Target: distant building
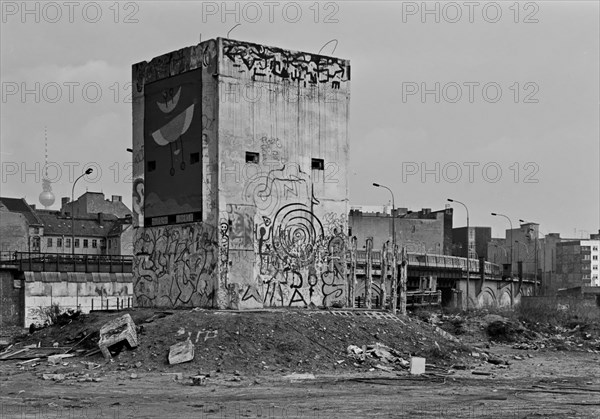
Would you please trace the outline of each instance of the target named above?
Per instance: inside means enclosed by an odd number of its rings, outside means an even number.
[[[482,257],[486,260],[488,260],[488,246],[491,240],[491,227],[475,227],[469,226],[468,231],[466,225],[465,227],[453,228],[452,231],[452,255],[462,257],[477,258],[477,259]]]
[[[572,240],[558,243],[556,247],[556,262],[557,266],[556,273],[559,288],[567,288],[581,286],[600,286],[599,273],[600,259],[600,240]]]
[[[37,215],[35,211],[35,206],[31,206],[22,198],[16,198],[0,197],[0,250],[4,252],[13,251],[20,251],[39,252],[41,247],[41,238],[44,233],[43,223]]]
[[[63,197],[61,201],[61,212],[64,214],[71,214],[72,210],[76,217],[82,215],[86,216],[92,214],[96,214],[101,213],[114,215],[118,218],[124,218],[132,215],[132,211],[122,202],[122,197],[118,195],[112,195],[111,200],[105,199],[104,193],[100,192],[86,192],[76,200],[71,203],[69,197]]]
[[[66,253],[86,254],[133,255],[132,237],[133,235],[131,211],[119,200],[107,201],[103,205],[97,197],[103,198],[103,194],[86,195],[74,209],[79,214],[75,216],[73,225],[70,212],[36,209],[34,205],[30,205],[23,199],[0,197],[0,244],[2,252]],[[102,212],[83,212],[88,209],[94,211],[104,209],[114,212],[107,214]]]
[[[541,272],[544,265],[543,254],[543,243],[539,236],[539,224],[535,223],[522,223],[519,228],[513,229],[507,229],[505,232],[505,238],[491,238],[487,250],[488,260],[496,264],[508,265],[506,269],[508,274],[512,273],[514,276],[523,277],[530,279],[534,279],[537,273]]]
[[[72,245],[74,245],[74,253],[78,254],[99,255],[132,255],[131,222],[131,217],[119,219],[113,215],[100,213],[95,216],[91,214],[74,217],[73,231],[70,217],[63,214],[59,211],[38,210],[38,215],[44,226],[44,235],[42,239],[41,251],[51,253],[64,253],[69,254],[73,252]]]
[[[405,208],[398,208],[393,213],[377,212],[365,212],[355,209],[350,211],[349,222],[349,235],[357,238],[359,248],[365,245],[366,239],[370,237],[373,239],[373,249],[381,249],[384,242],[392,240],[392,232],[394,228],[397,242],[400,247],[404,246],[410,252],[451,255],[452,239],[452,208],[436,211],[426,208],[416,212],[409,211]]]

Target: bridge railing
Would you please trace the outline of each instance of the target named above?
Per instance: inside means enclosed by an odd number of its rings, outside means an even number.
[[[414,267],[434,268],[445,269],[454,269],[466,272],[468,263],[470,272],[478,273],[480,270],[480,263],[478,259],[469,259],[467,263],[467,258],[453,256],[419,253],[408,252],[408,265]],[[496,276],[501,275],[502,271],[500,266],[489,262],[484,262],[484,273],[488,275],[492,275]],[[366,264],[366,250],[357,250],[357,264]],[[377,265],[381,262],[381,250],[372,250],[372,257],[373,263]]]
[[[75,254],[53,253],[13,252],[10,254],[1,254],[2,263],[6,265],[12,265],[23,271],[46,272],[96,272],[119,273],[131,273],[133,256],[116,255]]]

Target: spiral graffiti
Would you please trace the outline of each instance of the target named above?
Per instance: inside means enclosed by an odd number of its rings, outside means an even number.
[[[320,220],[304,204],[294,203],[282,207],[276,214],[273,220],[272,241],[273,248],[279,258],[293,266],[298,267],[306,266],[310,264],[314,261],[316,253],[324,238],[324,230]]]

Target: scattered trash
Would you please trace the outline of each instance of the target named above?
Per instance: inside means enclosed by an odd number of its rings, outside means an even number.
[[[389,366],[386,366],[378,364],[374,366],[376,367],[375,368],[385,371],[389,372],[393,372],[394,370],[394,368]]]
[[[43,380],[64,381],[66,377],[64,374],[43,374],[42,376]]]
[[[207,376],[203,375],[192,376],[192,384],[195,386],[202,386],[206,384],[206,377]]]
[[[419,375],[425,373],[425,369],[426,359],[421,357],[411,357],[410,360],[410,374],[415,375]]]
[[[377,344],[364,346],[362,349],[355,345],[351,345],[347,347],[347,353],[350,357],[359,362],[363,362],[368,358],[391,364],[399,364],[406,369],[410,363],[403,359],[400,353],[394,349],[380,343],[375,343]],[[354,365],[359,366],[355,363]]]
[[[67,358],[75,356],[72,354],[58,354],[56,355],[52,355],[48,356],[48,362],[53,365],[59,364],[64,358]]]

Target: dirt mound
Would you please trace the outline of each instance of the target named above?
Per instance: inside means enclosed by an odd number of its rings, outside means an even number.
[[[124,350],[114,356],[114,361],[103,368],[116,369],[143,368],[148,370],[181,371],[196,373],[221,372],[239,372],[246,374],[293,372],[331,372],[335,370],[371,369],[386,360],[376,356],[367,357],[359,362],[346,351],[349,346],[368,347],[379,344],[393,349],[395,357],[408,359],[412,356],[423,356],[430,363],[448,365],[458,358],[470,353],[469,349],[440,335],[432,326],[411,317],[374,316],[362,311],[335,312],[322,310],[275,310],[238,312],[230,311],[198,310],[159,311],[141,309],[128,311],[138,328],[139,346],[133,351]],[[97,312],[79,318],[66,325],[49,327],[25,337],[19,345],[39,344],[43,347],[71,347],[75,350],[92,349],[97,347],[98,331],[103,324],[124,313]],[[195,346],[195,355],[193,361],[177,365],[168,365],[167,358],[170,346],[189,339]],[[86,359],[98,363],[104,363],[101,354],[94,354]]]
[[[498,342],[514,342],[522,339],[523,335],[526,330],[522,325],[516,322],[512,322],[507,320],[492,320],[488,325],[486,329],[487,333],[491,340]]]

